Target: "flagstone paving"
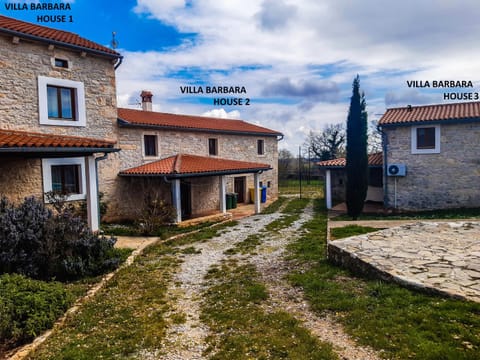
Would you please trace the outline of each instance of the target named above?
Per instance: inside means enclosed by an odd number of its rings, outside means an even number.
[[[328,242],[328,255],[331,260],[357,271],[370,272],[406,285],[452,296],[480,302],[480,222],[460,221],[456,222],[421,222],[405,225],[367,234]]]

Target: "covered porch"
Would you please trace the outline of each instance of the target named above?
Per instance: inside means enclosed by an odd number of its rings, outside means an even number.
[[[86,201],[88,225],[93,232],[98,231],[100,222],[99,213],[98,184],[98,175],[97,162],[106,159],[108,153],[120,151],[114,147],[115,142],[109,140],[19,131],[0,129],[0,173],[0,194],[15,195],[16,200],[33,195],[42,198],[46,192],[58,190],[66,194],[68,201],[82,200]]]
[[[271,169],[269,165],[265,164],[186,154],[179,154],[126,170],[119,173],[121,177],[158,178],[170,188],[171,202],[176,211],[175,218],[177,224],[189,218],[199,216],[202,210],[205,212],[215,210],[222,214],[227,214],[227,177],[244,174],[253,174],[253,185],[254,189],[260,189],[260,174]],[[261,201],[259,191],[254,191],[253,205],[255,213],[259,213],[261,209]]]

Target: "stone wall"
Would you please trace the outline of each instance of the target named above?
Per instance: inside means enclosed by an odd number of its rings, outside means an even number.
[[[111,59],[88,55],[82,57],[79,51],[70,51],[55,47],[50,51],[47,44],[27,41],[21,39],[19,44],[12,44],[12,38],[0,35],[0,129],[6,129],[72,136],[117,140],[117,123],[115,72]],[[61,79],[83,82],[85,93],[86,127],[81,127],[46,125],[39,125],[39,101],[38,76],[44,76]],[[20,199],[31,194],[41,197],[43,190],[41,164],[41,160],[25,160],[18,158],[11,161],[3,159],[0,163],[0,192],[7,194],[14,199]],[[113,185],[119,170],[119,158],[117,154],[110,154],[108,160],[99,163],[99,179],[100,191],[104,192],[107,200],[112,198]],[[66,69],[53,66],[51,60],[56,58],[68,60],[70,68]]]
[[[3,157],[0,163],[0,196],[5,195],[10,200],[14,202],[21,202],[26,196],[34,196],[40,199],[43,197],[42,171],[41,160],[37,159],[29,159],[7,158]]]
[[[110,59],[87,55],[83,58],[79,52],[68,51],[56,48],[49,50],[47,44],[27,42],[21,39],[18,45],[13,44],[11,37],[0,36],[0,101],[0,128],[7,129],[28,131],[115,140],[117,136],[117,124],[115,71]],[[85,127],[39,125],[39,110],[38,79],[39,75],[49,77],[83,82],[85,89],[85,102],[87,123]],[[67,59],[71,65],[71,69],[65,69],[53,66],[51,61],[55,58]]]
[[[420,210],[465,207],[480,207],[480,123],[448,124],[441,124],[440,129],[441,135],[440,154],[411,154],[411,128],[407,126],[385,129],[388,135],[388,164],[407,164],[407,175],[403,177],[388,177],[388,205],[393,208],[396,202],[397,208],[405,210]],[[395,180],[396,184],[396,197],[395,194]]]
[[[181,153],[204,156],[208,156],[208,138],[218,138],[218,153],[216,157],[242,161],[247,161],[270,164],[273,170],[263,172],[260,176],[260,180],[265,186],[270,185],[267,191],[267,198],[272,199],[278,198],[278,154],[277,141],[275,137],[219,134],[215,133],[181,131],[170,131],[135,128],[119,128],[119,146],[122,150],[118,155],[120,159],[122,170],[134,167]],[[192,213],[196,215],[219,209],[219,176],[184,179],[192,184]],[[145,134],[157,135],[158,141],[158,157],[143,157],[142,140]],[[246,176],[246,195],[245,202],[250,201],[248,189],[253,187],[253,174],[241,174],[233,176],[227,176],[227,192],[234,192],[234,176]],[[265,146],[265,155],[257,155],[257,139],[263,139]],[[129,192],[128,188],[122,187],[122,191],[116,192],[119,197],[112,200],[116,203],[124,203],[121,195],[125,192]],[[142,180],[133,178],[130,183],[132,187],[136,187],[136,182]],[[113,188],[117,185],[113,182],[109,187]],[[123,206],[115,204],[115,208],[119,209]]]

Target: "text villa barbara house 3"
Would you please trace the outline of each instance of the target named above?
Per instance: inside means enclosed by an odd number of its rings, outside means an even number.
[[[277,143],[282,134],[278,132],[240,120],[223,119],[152,112],[152,94],[146,90],[141,93],[143,110],[119,109],[118,114],[120,158],[123,170],[119,174],[121,178],[118,189],[124,196],[122,203],[117,203],[116,208],[125,216],[129,214],[133,215],[146,194],[152,194],[174,205],[177,211],[176,222],[214,212],[226,212],[226,193],[235,192],[239,203],[254,201],[256,211],[260,212],[260,199],[257,191],[247,191],[251,188],[258,188],[262,185],[266,187],[268,196],[273,199],[278,196],[277,172],[278,156]],[[250,199],[252,193],[254,198]]]
[[[68,200],[87,200],[89,226],[95,231],[99,227],[97,184],[104,182],[113,168],[118,167],[118,159],[114,153],[119,150],[115,147],[117,137],[116,112],[115,66],[121,62],[121,56],[117,52],[68,32],[48,28],[0,16],[0,85],[1,89],[0,104],[0,192],[12,200],[19,201],[25,197],[33,195],[41,199],[48,191],[61,191],[68,194]],[[111,154],[108,162],[99,163],[107,154]],[[103,169],[97,174],[97,168]]]
[[[379,121],[379,126],[382,132],[383,153],[369,155],[370,181],[367,200],[383,202],[384,207],[402,210],[421,210],[478,207],[480,203],[480,102],[468,102],[464,103],[451,103],[436,105],[410,106],[388,109]],[[343,202],[345,198],[345,158],[319,162],[320,168],[326,171],[326,199],[328,209],[336,203]]]

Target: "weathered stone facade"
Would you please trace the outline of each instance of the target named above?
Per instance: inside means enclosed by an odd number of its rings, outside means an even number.
[[[121,165],[121,171],[181,153],[205,156],[209,156],[208,139],[215,138],[218,142],[218,154],[214,157],[236,160],[270,164],[274,170],[264,172],[260,176],[260,180],[264,186],[268,186],[267,191],[267,197],[273,199],[278,197],[278,156],[277,137],[238,134],[240,135],[190,131],[175,131],[159,129],[129,128],[120,127],[118,145],[122,151],[118,154]],[[158,178],[143,178],[117,179],[110,184],[102,185],[106,192],[116,194],[111,199],[111,219],[133,216],[142,205],[143,197],[141,189],[148,188],[147,183],[156,183],[155,189],[162,189],[162,193],[165,200],[171,203],[171,185],[164,177]],[[192,216],[196,216],[219,209],[219,176],[211,176],[207,177],[197,177],[182,179],[182,183],[190,184],[191,192]],[[143,135],[156,135],[158,140],[158,153],[156,157],[144,157],[143,140]],[[250,201],[248,188],[253,188],[253,174],[239,174],[234,176],[227,176],[227,192],[234,192],[234,177],[246,176],[245,193],[245,203]],[[264,155],[257,155],[257,143],[260,139],[264,140]],[[124,200],[128,196],[128,201]]]
[[[41,42],[28,41],[21,38],[18,43],[14,43],[11,36],[0,35],[0,129],[26,131],[30,132],[113,140],[117,139],[117,117],[115,71],[111,58],[96,56],[77,50],[69,50]],[[86,126],[61,126],[40,124],[39,97],[39,76],[63,80],[69,80],[83,83],[85,96]],[[17,156],[9,160],[3,159],[0,163],[0,193],[7,195],[10,199],[18,201],[31,194],[41,198],[43,194],[42,167],[41,159],[24,158]],[[117,154],[110,154],[107,161],[99,162],[99,177],[100,191],[106,192],[106,199],[111,199],[110,189],[119,169],[119,159]],[[68,61],[68,68],[55,66],[55,58]]]
[[[440,122],[440,152],[431,154],[412,154],[411,143],[411,126],[405,126],[389,127],[384,130],[388,136],[387,155],[387,164],[405,164],[407,168],[407,173],[405,177],[386,177],[388,207],[395,207],[402,210],[420,210],[467,207],[480,207],[480,123],[478,122],[448,124]]]

